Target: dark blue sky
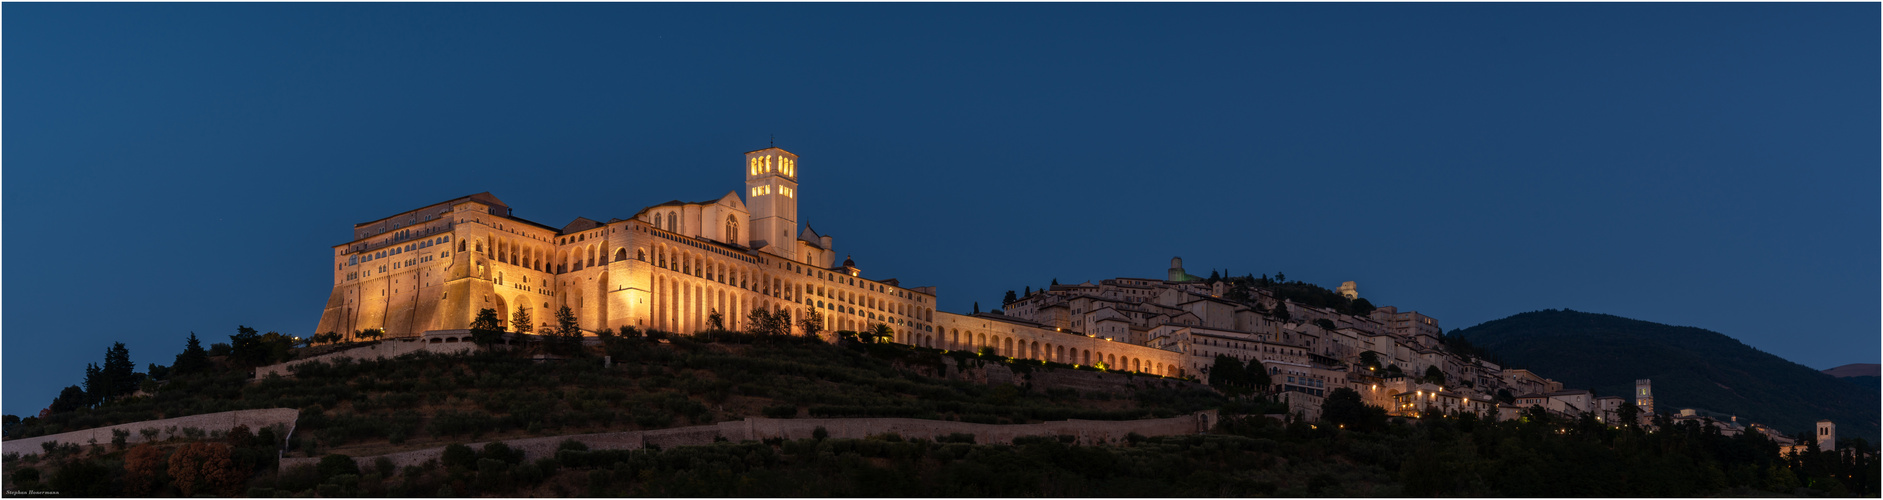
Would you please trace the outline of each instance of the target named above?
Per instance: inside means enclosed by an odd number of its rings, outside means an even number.
[[[4,323],[4,412],[35,413],[114,341],[127,342],[136,363],[169,363],[189,332],[221,342],[238,326],[309,334],[331,287],[330,246],[348,241],[352,224],[481,190],[494,192],[524,217],[557,227],[580,215],[605,221],[669,199],[707,200],[742,187],[740,152],[764,147],[769,136],[802,157],[802,215],[870,275],[940,287],[943,310],[992,307],[1005,290],[1122,276],[1161,277],[1171,255],[1183,255],[1191,272],[1278,273],[1330,287],[1352,279],[1373,303],[1425,311],[1450,330],[1539,308],[1567,308],[1712,329],[1814,368],[1879,360],[1879,8],[1878,4],[1206,4],[1202,5],[360,4],[7,4],[4,9]]]

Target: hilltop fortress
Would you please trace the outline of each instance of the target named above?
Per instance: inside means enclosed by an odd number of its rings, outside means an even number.
[[[960,315],[935,310],[935,287],[907,287],[896,279],[869,277],[849,258],[838,261],[833,237],[799,225],[799,156],[775,147],[744,153],[744,189],[699,202],[672,201],[645,207],[626,219],[595,220],[579,217],[559,228],[522,219],[491,193],[472,194],[355,225],[351,241],[333,247],[333,288],[315,331],[349,334],[381,328],[389,339],[421,337],[427,332],[467,329],[480,309],[497,310],[507,329],[521,309],[546,328],[559,308],[570,307],[584,332],[631,327],[689,334],[707,330],[712,313],[721,313],[727,329],[742,329],[749,312],[758,308],[789,313],[794,330],[807,311],[816,310],[824,321],[819,333],[888,325],[894,342],[944,349],[975,350],[990,348],[1000,355],[1207,381],[1219,354],[1261,368],[1295,411],[1315,416],[1326,393],[1345,386],[1395,415],[1467,411],[1504,419],[1534,405],[1565,416],[1592,413],[1615,423],[1624,398],[1595,396],[1521,369],[1509,369],[1446,349],[1437,319],[1388,306],[1344,312],[1297,303],[1260,288],[1239,290],[1228,280],[1204,280],[1186,272],[1180,259],[1173,259],[1163,278],[1120,278],[1051,287],[1006,303],[1004,312]],[[1654,401],[1645,379],[1635,397],[1649,414]],[[1348,300],[1359,299],[1357,284],[1346,281],[1337,293]]]

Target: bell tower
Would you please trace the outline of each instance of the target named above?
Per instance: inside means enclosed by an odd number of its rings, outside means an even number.
[[[748,240],[752,248],[761,249],[771,245],[773,254],[797,261],[795,240],[797,236],[797,155],[775,147],[745,153],[746,184],[748,189],[746,204],[752,215]]]

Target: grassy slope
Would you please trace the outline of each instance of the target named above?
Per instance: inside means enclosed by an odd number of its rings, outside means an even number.
[[[1761,351],[1719,333],[1692,327],[1678,327],[1601,314],[1547,310],[1520,314],[1458,331],[1470,342],[1571,387],[1589,388],[1599,395],[1630,395],[1636,379],[1652,379],[1658,410],[1673,411],[1683,408],[1694,408],[1732,415],[1792,432],[1810,430],[1818,419],[1830,419],[1838,424],[1840,436],[1878,440],[1878,393]]]

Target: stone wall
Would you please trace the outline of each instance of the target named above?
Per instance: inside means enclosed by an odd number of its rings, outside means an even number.
[[[257,379],[265,378],[271,375],[292,376],[290,367],[306,363],[321,362],[330,362],[339,358],[349,358],[357,360],[386,359],[413,352],[426,351],[442,354],[464,353],[475,349],[476,345],[467,341],[444,343],[436,343],[428,342],[435,332],[428,332],[426,337],[407,339],[389,339],[376,344],[338,351],[313,357],[285,362],[256,368],[255,375]]]
[[[1009,444],[1017,437],[1074,435],[1078,444],[1092,445],[1119,442],[1132,433],[1149,437],[1204,433],[1218,422],[1216,410],[1208,410],[1194,414],[1170,418],[1123,421],[1068,420],[1033,424],[980,424],[949,421],[896,418],[776,419],[749,417],[741,421],[646,431],[633,431],[541,437],[504,441],[508,446],[522,451],[527,461],[552,457],[561,442],[572,439],[585,444],[592,450],[627,450],[640,449],[650,444],[665,448],[711,444],[721,437],[733,442],[782,438],[790,440],[810,438],[818,427],[823,427],[831,438],[860,438],[887,433],[896,433],[906,438],[930,439],[957,433],[975,435],[977,444]],[[383,455],[399,467],[419,464],[442,457],[444,446],[426,449]],[[281,459],[280,468],[318,464],[319,457],[292,457]],[[354,457],[362,468],[369,467],[378,456]],[[467,444],[474,449],[481,449],[487,442]]]
[[[233,411],[137,422],[36,437],[7,440],[0,444],[6,454],[34,455],[43,451],[42,444],[47,442],[70,443],[85,445],[95,442],[99,444],[110,444],[114,430],[128,431],[127,443],[139,443],[146,440],[141,431],[145,429],[157,429],[158,433],[155,439],[160,440],[182,436],[182,429],[195,428],[206,432],[225,432],[239,425],[247,425],[253,432],[265,427],[276,426],[281,430],[279,434],[285,438],[287,431],[292,429],[299,414],[297,409],[276,408]]]
[[[1197,382],[1162,377],[1146,373],[1127,374],[1123,373],[1080,370],[1067,368],[1033,367],[1027,373],[1017,373],[1007,365],[995,362],[976,362],[971,360],[964,364],[951,357],[943,357],[943,373],[935,373],[927,366],[916,364],[899,364],[904,368],[926,375],[987,385],[1008,384],[1016,385],[1030,384],[1033,390],[1040,391],[1048,389],[1071,389],[1083,392],[1103,392],[1126,396],[1139,389],[1154,387],[1195,387],[1209,389],[1208,385]]]

